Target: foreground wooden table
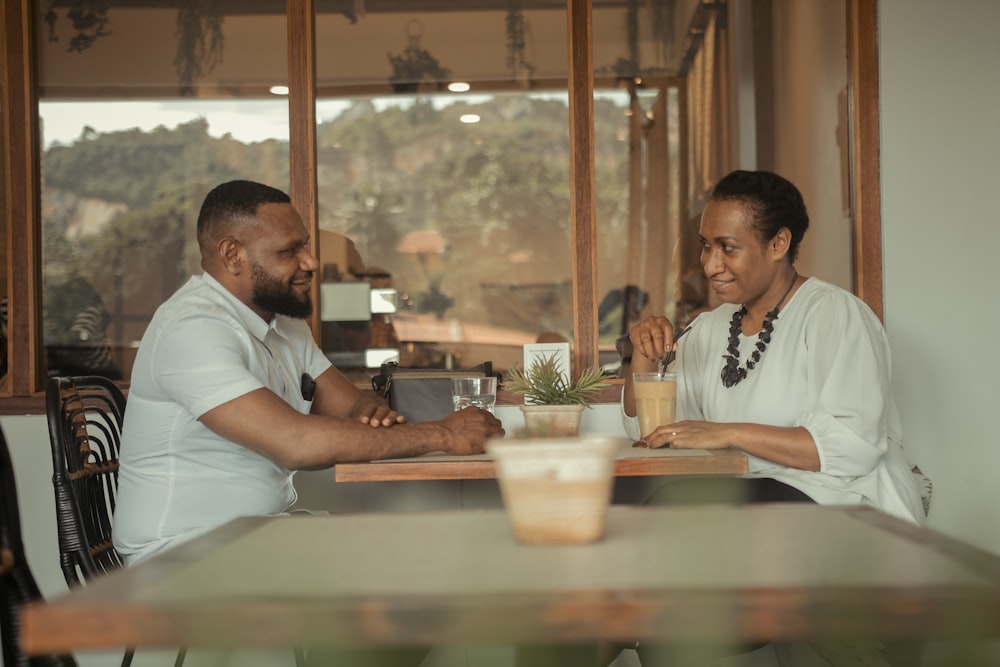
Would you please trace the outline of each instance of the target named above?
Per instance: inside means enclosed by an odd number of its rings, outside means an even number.
[[[868,509],[798,505],[704,506],[692,507],[611,507],[607,537],[596,544],[571,546],[525,546],[514,542],[503,510],[428,513],[250,518],[236,521],[130,569],[119,571],[55,600],[26,607],[21,637],[28,652],[55,652],[126,645],[268,647],[334,645],[494,645],[501,642],[692,641],[758,641],[858,637],[878,639],[1000,637],[1000,559]]]
[[[334,467],[335,481],[344,482],[495,479],[496,475],[495,465],[487,454],[463,457],[428,455],[414,458],[356,463],[341,463]],[[654,450],[626,446],[615,465],[615,477],[675,475],[728,475],[746,473],[748,469],[747,455],[736,449],[712,450]]]

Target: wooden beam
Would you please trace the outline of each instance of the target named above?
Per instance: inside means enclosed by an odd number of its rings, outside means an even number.
[[[0,39],[0,73],[4,82],[0,89],[0,119],[3,135],[4,218],[7,247],[8,323],[8,367],[7,388],[11,396],[26,397],[41,389],[40,382],[44,376],[41,331],[41,205],[40,148],[33,22],[32,17],[34,3],[27,0],[0,0],[3,30]]]
[[[291,201],[302,217],[312,239],[313,254],[319,255],[318,245],[319,229],[318,225],[317,178],[315,17],[315,0],[288,0],[287,9],[288,50],[290,191]],[[309,321],[316,341],[320,340],[320,321],[318,300],[321,271],[317,271],[313,277],[312,294],[314,309]]]
[[[597,365],[598,355],[596,218],[596,198],[594,148],[593,65],[591,46],[593,33],[591,3],[587,0],[567,0],[569,67],[568,87],[570,120],[570,175],[574,332],[574,376],[579,375],[581,370]]]
[[[847,29],[849,72],[849,106],[851,137],[851,198],[854,228],[853,245],[854,291],[883,320],[884,313],[881,212],[879,98],[879,68],[877,0],[847,0]]]

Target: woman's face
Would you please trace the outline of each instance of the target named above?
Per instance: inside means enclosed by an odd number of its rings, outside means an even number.
[[[728,200],[709,202],[703,212],[699,232],[702,247],[701,262],[710,286],[722,302],[747,304],[748,308],[766,295],[774,286],[785,253],[776,256],[772,242],[762,242],[750,225],[751,216],[743,202]]]

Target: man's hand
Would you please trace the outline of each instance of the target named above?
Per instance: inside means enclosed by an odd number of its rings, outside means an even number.
[[[453,412],[440,422],[449,433],[450,437],[445,449],[449,454],[460,455],[478,454],[484,452],[486,440],[492,437],[502,437],[505,433],[501,423],[494,415],[485,410],[474,407],[468,407],[460,411]]]
[[[407,419],[390,408],[384,402],[377,400],[364,400],[357,403],[352,416],[358,421],[363,424],[367,424],[373,428],[386,427],[390,427],[394,425],[406,423]]]

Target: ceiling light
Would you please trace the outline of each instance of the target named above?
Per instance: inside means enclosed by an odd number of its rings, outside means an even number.
[[[465,82],[453,82],[448,84],[448,91],[459,93],[460,92],[466,92],[470,90],[470,84]]]
[[[288,86],[282,85],[274,85],[269,88],[269,92],[274,95],[289,95],[289,90]]]
[[[478,123],[481,119],[478,114],[463,114],[459,119],[462,123],[471,124]]]

